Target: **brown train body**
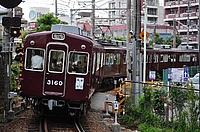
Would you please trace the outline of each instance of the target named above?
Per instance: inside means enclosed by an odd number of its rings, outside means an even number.
[[[33,111],[43,114],[53,114],[60,113],[75,116],[85,115],[90,105],[91,99],[92,96],[97,89],[102,87],[108,85],[113,88],[114,87],[113,82],[114,79],[125,78],[126,74],[124,59],[126,54],[125,48],[119,47],[109,47],[101,45],[87,37],[75,34],[64,32],[46,31],[48,32],[44,32],[34,33],[30,34],[26,37],[24,45],[24,63],[22,75],[21,88],[21,95],[28,98],[32,100]],[[38,56],[42,56],[43,59],[38,59]],[[37,56],[35,61],[33,56]],[[37,62],[35,65],[34,62]]]
[[[173,68],[181,68],[185,66],[189,67],[190,66],[198,66],[199,64],[199,50],[189,49],[184,49],[172,48],[168,49],[160,48],[155,48],[153,49],[147,49],[146,52],[147,57],[146,60],[147,64],[146,66],[147,80],[149,79],[148,77],[149,71],[156,71],[158,75],[162,77],[162,74],[164,69]],[[143,53],[144,51],[142,48],[141,52]]]

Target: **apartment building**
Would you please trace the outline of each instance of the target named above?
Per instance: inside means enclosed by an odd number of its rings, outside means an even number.
[[[198,48],[198,30],[199,22],[198,24],[199,8],[199,0],[164,0],[164,21],[170,25],[171,26],[173,26],[173,20],[175,24],[174,26],[175,26],[176,33],[180,35],[183,41],[181,45],[188,46],[194,46],[194,48]]]
[[[168,24],[164,22],[164,6],[161,6],[159,2],[159,0],[147,0],[146,6],[147,10],[147,31],[152,37],[152,35],[154,32],[162,34],[171,34],[173,33],[173,29]],[[109,13],[109,19],[110,17],[109,24],[110,25],[122,25],[127,23],[126,20],[126,10],[111,10]],[[109,2],[109,8],[119,8],[126,9],[127,7],[127,1],[116,0],[112,0],[114,1]],[[141,16],[135,16],[137,15],[132,12],[132,17],[141,17],[141,30],[142,30],[144,23],[144,0],[141,0]],[[134,9],[134,5],[132,0],[131,7],[133,9]],[[122,18],[120,19],[115,19],[117,18]]]

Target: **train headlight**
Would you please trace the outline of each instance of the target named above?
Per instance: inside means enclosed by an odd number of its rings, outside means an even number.
[[[30,41],[30,45],[35,45],[35,41],[31,40],[33,41]]]
[[[81,45],[81,49],[84,49],[82,50],[86,49],[86,45]]]

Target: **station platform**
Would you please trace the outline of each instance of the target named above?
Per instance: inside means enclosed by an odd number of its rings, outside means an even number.
[[[106,93],[96,92],[98,93],[95,93],[92,97],[91,104],[91,108],[97,109],[98,110],[102,110],[103,112],[104,108],[104,103],[106,100],[106,96],[108,96],[108,101],[111,102],[116,100],[116,97],[111,93],[110,92]],[[112,108],[109,107],[109,111],[112,111]]]

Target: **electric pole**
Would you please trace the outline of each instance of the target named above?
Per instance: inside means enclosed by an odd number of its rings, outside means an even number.
[[[55,16],[58,16],[57,4],[57,0],[55,0]]]
[[[189,9],[190,4],[190,0],[188,0],[188,3],[187,14],[188,12],[187,17],[187,46],[189,46],[189,27],[190,23],[189,16],[190,10],[189,12],[190,7]]]
[[[128,69],[131,69],[131,62],[130,51],[131,47],[130,49],[130,44],[131,38],[129,37],[131,29],[131,0],[127,0],[127,18],[126,16],[127,22],[127,26],[126,24],[127,28],[127,41],[126,39],[127,43],[127,53],[126,58],[127,66],[126,70],[127,68],[127,80],[131,80],[131,73],[129,73]]]
[[[92,10],[91,21],[92,25],[91,29],[91,33],[92,39],[94,37],[95,23],[95,0],[92,0]]]
[[[177,20],[173,19],[173,37],[174,35],[173,42],[173,48],[176,48],[176,21]]]

